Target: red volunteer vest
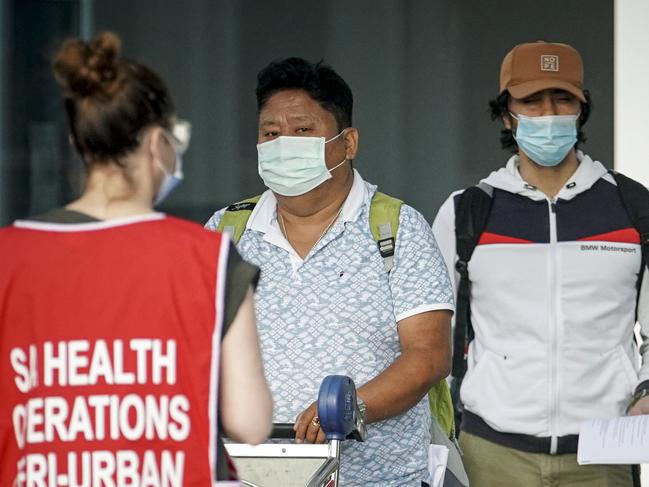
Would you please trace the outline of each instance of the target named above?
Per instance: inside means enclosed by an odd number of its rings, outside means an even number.
[[[217,399],[224,284],[229,240],[189,222],[157,214],[147,216],[99,223],[63,224],[21,222],[0,231],[0,485],[21,487],[210,486],[214,480],[217,440],[218,408]]]

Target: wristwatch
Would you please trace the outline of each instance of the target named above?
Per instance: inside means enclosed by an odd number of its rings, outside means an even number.
[[[639,401],[645,397],[649,396],[649,388],[644,388],[639,390],[633,395],[633,396],[626,410],[627,414]]]
[[[361,418],[364,422],[367,407],[363,400],[359,397],[357,396],[356,400],[357,404],[357,408]]]

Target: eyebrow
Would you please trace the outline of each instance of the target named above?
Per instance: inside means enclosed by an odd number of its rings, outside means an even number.
[[[315,117],[308,115],[296,115],[289,117],[290,120],[301,121],[309,121],[314,120]]]
[[[313,123],[317,119],[313,116],[307,115],[296,115],[288,117],[288,122],[308,122]],[[279,123],[273,119],[261,119],[259,126],[262,127],[273,125],[277,125]]]

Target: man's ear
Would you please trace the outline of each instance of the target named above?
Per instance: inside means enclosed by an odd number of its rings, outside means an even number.
[[[72,150],[77,152],[79,156],[83,159],[83,156],[81,147],[79,146],[75,137],[70,131],[68,134],[68,141],[70,146]]]
[[[511,115],[508,113],[503,113],[502,118],[503,124],[505,128],[509,130],[513,130],[513,126],[512,119]]]
[[[358,150],[359,136],[358,129],[351,127],[346,128],[343,136],[345,144],[346,156],[346,160],[351,160],[355,159]]]

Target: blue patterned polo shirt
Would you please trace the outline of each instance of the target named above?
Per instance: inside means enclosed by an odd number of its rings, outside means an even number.
[[[244,258],[261,268],[261,276],[256,292],[257,321],[266,376],[274,398],[274,422],[290,422],[316,399],[321,381],[329,374],[349,375],[359,387],[386,369],[400,354],[397,323],[405,318],[431,310],[454,310],[453,294],[446,268],[429,226],[423,216],[410,206],[402,205],[392,272],[387,273],[369,226],[369,205],[377,187],[363,181],[355,170],[353,184],[338,220],[303,260],[290,245],[281,232],[276,217],[276,200],[271,190],[264,193],[252,213],[237,248]],[[427,400],[425,396],[416,406],[401,415],[369,425],[367,442],[343,442],[339,485],[346,487],[371,485],[375,487],[420,486],[428,477],[427,468],[430,416]],[[224,212],[224,208],[213,215],[205,227],[215,230]]]

